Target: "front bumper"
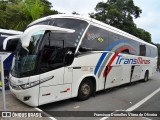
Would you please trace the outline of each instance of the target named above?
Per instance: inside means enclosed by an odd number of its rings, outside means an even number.
[[[38,101],[39,97],[39,85],[33,87],[28,89],[22,90],[17,90],[13,88],[15,87],[13,87],[10,85],[9,85],[11,93],[18,99],[24,103],[30,106],[38,106],[39,105]]]

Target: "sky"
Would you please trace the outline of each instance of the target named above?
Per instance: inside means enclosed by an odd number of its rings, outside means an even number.
[[[160,24],[158,24],[160,21],[160,0],[133,0],[136,6],[140,7],[142,9],[142,13],[139,18],[138,18],[134,20],[137,25],[138,28],[141,28],[151,33],[152,41],[152,42],[160,44]],[[88,16],[88,13],[95,12],[94,8],[98,2],[105,1],[105,2],[108,0],[47,0],[50,1],[52,3],[53,7],[53,9],[57,10],[60,12],[70,14],[74,11],[78,13],[83,16]]]

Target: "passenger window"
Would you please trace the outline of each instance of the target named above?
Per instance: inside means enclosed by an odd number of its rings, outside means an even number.
[[[146,55],[147,57],[151,57],[151,50],[152,48],[150,46],[146,45]]]
[[[140,43],[132,39],[128,39],[128,41],[127,41],[135,51],[134,51],[130,49],[129,52],[131,55],[139,55],[140,54],[139,51],[139,47]]]
[[[107,49],[108,43],[108,31],[98,27],[91,25],[86,33],[86,34],[83,40],[79,50],[80,52],[95,51],[105,51],[106,47]]]
[[[157,57],[158,56],[158,52],[157,48],[151,47],[152,51],[151,52],[151,57]]]
[[[123,37],[115,33],[111,32],[109,32],[109,39],[108,37],[109,41],[108,44],[110,44],[118,40],[123,40]]]
[[[76,31],[72,34],[64,33],[59,33],[55,35],[57,36],[53,35],[50,37],[53,39],[57,38],[55,39],[65,40],[65,47],[71,47],[75,49],[76,51],[76,48],[86,28],[88,24],[86,21],[81,20],[77,19],[63,18],[56,18],[53,24],[53,26],[61,27],[63,28],[72,29]]]
[[[64,54],[63,56],[64,51],[63,53],[64,47],[64,40],[51,39],[53,38],[51,37],[50,37],[52,33],[53,32],[49,32],[48,34],[49,38],[47,39],[46,40],[44,44],[44,48],[42,48],[46,50],[45,51],[43,55],[46,55],[41,58],[44,58],[44,60],[47,60],[49,64],[63,63],[63,58]]]
[[[146,45],[142,44],[140,46],[140,56],[146,56]]]

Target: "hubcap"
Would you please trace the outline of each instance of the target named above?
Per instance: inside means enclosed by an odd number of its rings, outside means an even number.
[[[81,88],[82,95],[84,96],[88,96],[90,92],[90,86],[87,84],[83,84]]]

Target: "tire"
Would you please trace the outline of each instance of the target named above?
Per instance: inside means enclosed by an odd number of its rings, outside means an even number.
[[[87,79],[83,80],[79,87],[77,99],[80,101],[82,101],[86,100],[90,98],[93,92],[93,84],[91,80],[90,79]]]
[[[149,77],[148,71],[146,71],[144,77],[143,81],[146,82],[148,81],[148,77]]]

